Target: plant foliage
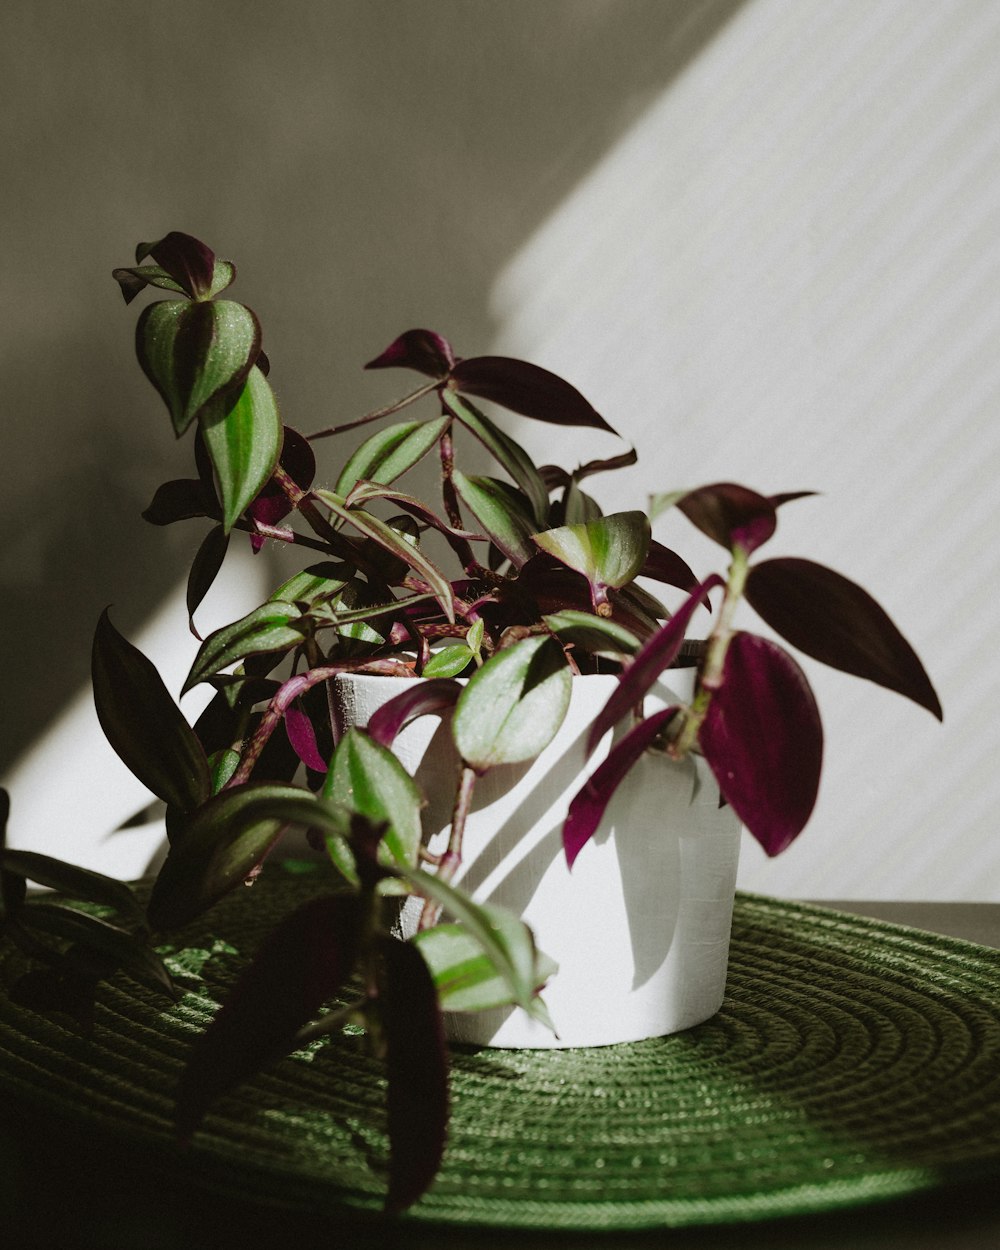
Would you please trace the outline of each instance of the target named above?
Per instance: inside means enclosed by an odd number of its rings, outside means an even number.
[[[144,515],[151,523],[208,522],[194,552],[187,601],[192,620],[238,535],[257,552],[268,542],[300,546],[306,565],[252,612],[204,637],[184,687],[213,686],[208,711],[191,727],[149,661],[102,615],[93,640],[93,687],[100,724],[122,760],[166,805],[171,847],[145,907],[129,887],[41,855],[6,849],[0,855],[5,930],[66,992],[122,969],[174,991],[154,943],[257,876],[290,827],[297,825],[328,858],[324,890],[272,932],[192,1054],[177,1096],[177,1130],[191,1137],[212,1101],[307,1040],[358,1022],[387,1066],[388,1211],[403,1211],[431,1185],[445,1146],[449,1087],[440,1011],[515,1004],[547,1022],[542,993],[553,968],[520,918],[477,903],[451,882],[462,856],[462,830],[478,777],[537,757],[559,730],[578,676],[617,674],[617,689],[590,728],[591,751],[621,731],[568,809],[563,840],[570,864],[584,852],[615,790],[639,758],[653,751],[671,769],[695,752],[704,755],[724,797],[769,855],[778,854],[803,830],[816,799],[823,751],[822,723],[806,676],[785,646],[910,698],[940,718],[941,706],[918,656],[872,597],[839,573],[802,558],[758,559],[786,503],[808,492],[768,496],[726,481],[656,496],[649,510],[606,514],[581,483],[636,462],[632,449],[578,466],[536,465],[508,431],[504,411],[561,427],[613,428],[571,384],[535,364],[496,355],[463,357],[435,330],[408,329],[365,366],[417,371],[422,383],[397,401],[342,426],[302,435],[279,417],[256,313],[226,297],[236,269],[193,237],[176,232],[137,247],[135,265],[114,272],[127,304],[149,287],[161,295],[138,315],[136,353],[178,436],[193,436],[194,473],[160,486]],[[421,792],[390,750],[398,734],[425,715],[446,719],[460,760],[449,849],[434,866],[425,855]],[[335,739],[326,688],[346,672],[411,678],[371,722]],[[725,562],[702,576],[651,535],[651,520],[672,508],[720,545]],[[642,701],[662,673],[686,657],[699,665],[693,700],[643,718]],[[426,925],[405,945],[385,928],[387,894],[423,897]],[[456,466],[455,435],[460,428],[490,453],[494,472],[471,474]],[[322,441],[361,427],[366,432],[331,472],[318,468],[315,452]],[[440,464],[440,490],[432,499],[417,498],[402,484],[409,471],[432,457]],[[744,600],[782,641],[735,625]],[[26,883],[55,887],[67,903],[39,902]],[[652,592],[651,585],[684,594],[672,614]]]

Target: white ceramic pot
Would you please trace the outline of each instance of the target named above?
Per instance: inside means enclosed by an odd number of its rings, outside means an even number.
[[[588,762],[583,748],[591,724],[617,684],[614,676],[575,677],[569,713],[554,740],[532,764],[497,767],[478,780],[465,835],[463,865],[455,880],[479,902],[503,905],[530,924],[539,947],[560,965],[543,994],[559,1037],[518,1009],[448,1014],[448,1033],[452,1041],[508,1047],[568,1047],[603,1045],[663,1035],[693,1026],[716,1013],[723,1000],[740,836],[740,823],[728,807],[720,808],[717,785],[703,760],[695,760],[700,785],[694,786],[692,770],[649,755],[642,758],[616,792],[596,835],[568,869],[560,834],[567,807],[586,776],[606,756],[610,734]],[[446,719],[428,716],[415,721],[398,736],[393,749],[429,799],[424,826],[431,850],[443,850],[460,766]],[[335,716],[339,729],[366,723],[375,710],[398,692],[407,679],[345,674],[335,680]],[[691,698],[692,669],[673,670],[647,699],[647,711]],[[403,911],[404,933],[413,931],[421,900],[412,899]]]

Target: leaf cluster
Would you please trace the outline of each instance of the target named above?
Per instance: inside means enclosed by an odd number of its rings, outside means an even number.
[[[328,867],[321,892],[274,931],[193,1052],[177,1102],[178,1130],[190,1137],[212,1100],[299,1044],[358,1022],[386,1063],[390,1161],[387,1209],[403,1210],[431,1184],[446,1142],[447,1068],[440,1012],[515,1004],[547,1023],[541,991],[554,969],[521,919],[475,903],[454,882],[462,862],[464,826],[477,780],[490,769],[533,759],[549,744],[566,715],[574,681],[593,673],[617,674],[618,687],[591,727],[589,748],[604,755],[569,807],[562,836],[569,864],[586,849],[616,789],[640,757],[654,751],[667,769],[701,753],[729,804],[769,855],[783,851],[805,826],[816,800],[822,761],[823,729],[807,678],[787,647],[908,697],[940,717],[940,703],[916,653],[874,598],[839,573],[804,558],[759,559],[785,505],[809,492],[767,496],[728,482],[656,496],[648,509],[604,514],[589,479],[635,463],[632,449],[574,467],[535,464],[493,408],[557,426],[616,432],[574,386],[535,364],[500,356],[459,357],[444,336],[422,328],[405,331],[365,367],[415,370],[421,384],[394,402],[345,425],[303,434],[280,419],[256,313],[225,297],[236,270],[199,241],[177,232],[137,248],[135,266],[114,271],[127,303],[148,286],[169,294],[142,309],[136,331],[137,360],[163,401],[178,438],[193,433],[193,475],[161,485],[143,516],[154,525],[208,521],[187,580],[191,627],[237,533],[257,551],[270,542],[302,547],[305,564],[252,612],[203,638],[184,689],[208,682],[214,695],[198,722],[190,726],[149,661],[102,616],[93,639],[93,692],[103,732],[125,763],[166,805],[170,849],[144,910],[127,887],[25,852],[4,851],[1,865],[7,933],[63,975],[67,960],[101,976],[118,967],[174,988],[155,952],[155,938],[189,922],[242,883],[254,881],[291,826],[303,829]],[[446,718],[461,764],[447,851],[432,856],[421,821],[424,797],[391,750],[397,734],[424,715]],[[350,672],[410,678],[367,726],[334,733],[329,684]],[[721,568],[702,577],[652,535],[652,521],[674,509],[721,547]],[[698,666],[693,701],[643,717],[643,699],[664,672],[679,664]],[[407,944],[390,935],[385,914],[401,894],[424,899],[419,934]],[[328,476],[317,467],[317,445],[360,428],[365,435]],[[428,500],[405,488],[406,474],[432,457],[439,465],[438,492]],[[101,914],[27,897],[27,879],[103,909]],[[464,441],[489,453],[493,474],[464,472],[457,452]],[[747,603],[782,642],[736,626],[735,615]],[[680,595],[672,612],[657,596]]]

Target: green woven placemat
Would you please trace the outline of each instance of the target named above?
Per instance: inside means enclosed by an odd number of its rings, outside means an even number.
[[[453,1058],[451,1130],[444,1166],[433,1188],[406,1218],[454,1225],[615,1230],[731,1222],[827,1210],[919,1191],[1000,1170],[1000,952],[921,932],[768,898],[741,895],[737,898],[726,1003],[716,1018],[684,1034],[621,1046],[561,1051],[456,1050]],[[122,976],[103,991],[89,1037],[0,997],[0,1088],[141,1145],[153,1168],[170,1168],[197,1183],[293,1207],[378,1212],[384,1189],[383,1079],[379,1065],[365,1055],[360,1038],[347,1034],[291,1057],[217,1105],[188,1151],[174,1147],[169,1130],[172,1094],[189,1046],[257,941],[311,884],[273,872],[250,892],[237,893],[184,935],[178,957],[204,974],[203,988],[175,1005]],[[9,982],[22,968],[19,955],[0,947],[0,977]]]

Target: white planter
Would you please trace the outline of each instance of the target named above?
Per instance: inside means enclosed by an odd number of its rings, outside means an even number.
[[[570,872],[562,849],[561,827],[569,803],[585,777],[606,755],[609,737],[587,762],[583,750],[590,725],[618,682],[612,675],[574,678],[571,706],[557,737],[531,765],[497,767],[478,780],[466,832],[462,868],[455,879],[479,902],[502,905],[520,914],[533,930],[539,947],[560,964],[544,993],[559,1038],[518,1009],[448,1014],[448,1033],[452,1041],[508,1047],[559,1047],[603,1045],[663,1035],[693,1026],[716,1013],[723,1000],[741,825],[728,807],[719,808],[717,787],[703,759],[696,760],[700,784],[694,797],[691,770],[644,756],[616,793],[595,838],[583,849]],[[460,764],[445,720],[425,716],[399,734],[393,749],[429,798],[424,827],[431,832],[430,850],[443,850]],[[365,724],[374,711],[400,690],[407,679],[345,674],[335,680],[335,717],[339,728]],[[647,697],[647,712],[690,697],[693,670],[676,670]],[[419,899],[404,908],[404,929],[413,930]]]

